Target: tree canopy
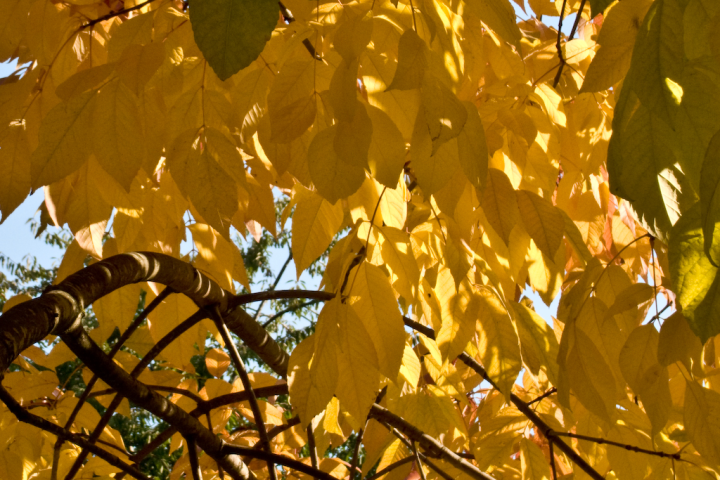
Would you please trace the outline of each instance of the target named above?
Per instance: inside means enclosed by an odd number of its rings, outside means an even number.
[[[19,269],[20,283],[6,283],[0,320],[0,477],[24,479],[120,478],[389,480],[542,479],[689,479],[720,478],[720,121],[720,2],[709,0],[453,0],[145,0],[0,0],[0,61],[15,61],[19,68],[0,82],[0,213],[4,221],[35,190],[45,191],[37,231],[65,250],[58,269]],[[319,288],[280,289],[278,282],[289,263],[318,279]],[[274,283],[261,279],[270,244],[290,252]],[[526,294],[531,289],[545,305],[558,305],[556,318],[543,318]],[[309,327],[272,323],[292,312],[308,312]],[[72,236],[64,237],[51,227],[67,226]],[[260,317],[268,301],[274,313]],[[162,463],[141,463],[154,454]]]

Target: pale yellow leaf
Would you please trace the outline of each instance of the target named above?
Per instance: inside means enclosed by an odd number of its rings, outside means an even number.
[[[373,342],[365,326],[353,308],[346,304],[339,304],[339,343],[337,352],[338,374],[338,382],[335,390],[335,394],[342,404],[343,408],[358,422],[363,422],[376,398],[380,382],[380,375],[378,371],[378,357]]]
[[[364,262],[349,273],[351,290],[347,293],[350,297],[350,304],[362,321],[373,342],[378,358],[379,371],[389,378],[393,379],[397,377],[403,356],[405,341],[404,325],[394,293],[387,277],[379,267]]]
[[[366,109],[372,123],[372,135],[368,155],[368,163],[369,169],[375,179],[388,188],[396,189],[398,178],[403,170],[405,159],[405,142],[400,131],[388,114],[379,108],[369,105]]]
[[[326,250],[342,223],[343,217],[342,206],[338,203],[332,204],[315,192],[307,190],[301,186],[297,186],[294,198],[297,204],[293,217],[292,230],[292,250],[298,278],[302,272]]]
[[[477,319],[477,343],[480,359],[486,371],[490,377],[497,385],[506,398],[509,398],[512,387],[522,367],[518,337],[509,314],[497,296],[488,288],[484,288],[479,291],[480,303],[480,310]]]
[[[420,279],[420,272],[417,261],[415,258],[410,240],[410,236],[397,229],[390,226],[386,226],[379,229],[384,239],[380,246],[381,256],[394,275],[394,284],[399,293],[408,301],[414,298],[417,291],[417,286]]]
[[[211,349],[206,354],[205,359],[205,363],[209,373],[214,376],[220,378],[230,365],[230,357],[224,351],[217,349]]]

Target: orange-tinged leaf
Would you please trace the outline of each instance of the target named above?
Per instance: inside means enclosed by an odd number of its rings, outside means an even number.
[[[230,357],[224,351],[217,349],[211,349],[206,353],[205,360],[206,366],[211,375],[220,378],[226,371],[230,364]]]

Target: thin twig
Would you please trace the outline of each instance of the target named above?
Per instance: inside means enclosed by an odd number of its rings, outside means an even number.
[[[260,292],[237,295],[228,300],[228,312],[242,305],[258,301],[282,299],[313,299],[325,301],[330,300],[335,297],[334,293],[324,291],[302,290],[279,290],[271,292]]]
[[[417,452],[418,456],[424,460],[433,470],[446,480],[454,480],[452,476],[449,475],[429,460],[428,456],[421,453]],[[394,435],[411,451],[413,450],[413,446],[411,442],[404,437],[397,429],[381,421],[380,423],[384,426],[389,429],[392,434]],[[487,477],[480,477],[485,478],[492,479],[492,477],[488,475],[483,473],[483,475],[487,475]],[[415,459],[414,455],[407,458]]]
[[[98,23],[108,20],[113,18],[142,8],[156,0],[146,0],[146,1],[129,8],[107,14],[94,20],[92,20],[87,23],[82,25],[78,30],[83,30],[89,27],[92,27]]]
[[[396,468],[401,466],[414,460],[414,456],[409,456],[394,462],[383,469],[377,472],[373,475],[365,478],[364,480],[374,480],[378,478],[383,476]]]
[[[426,477],[418,451],[415,442],[411,442],[413,453],[415,458],[415,462],[419,473],[422,480],[426,480]]]
[[[275,281],[271,287],[267,291],[274,291],[278,285],[285,271],[289,264],[292,260],[293,256],[291,250],[287,259],[280,270],[276,277]],[[267,300],[262,300],[259,305],[253,317],[254,320],[257,320],[263,307]]]
[[[558,70],[553,82],[553,88],[556,88],[559,82],[562,72],[564,66],[566,62],[563,56],[561,43],[562,37],[562,27],[566,8],[567,0],[563,0],[559,20],[558,31],[556,43],[556,47],[557,53],[560,63]]]
[[[552,441],[548,441],[549,448],[550,464],[553,476],[553,480],[557,480],[557,474],[554,455],[554,450],[553,443]]]
[[[318,55],[316,50],[310,41],[306,37],[302,42],[305,47],[312,57],[316,60],[322,60],[322,56]],[[282,2],[278,2],[280,9],[282,15],[286,22],[289,24],[295,21],[295,19],[291,13],[284,5]]]
[[[218,307],[215,306],[209,310],[220,333],[243,385],[245,391],[249,392],[249,401],[260,439],[261,446],[266,452],[271,453],[271,449],[269,440],[257,399],[252,388],[252,385],[243,361],[232,338]],[[275,467],[272,461],[267,462],[269,474],[271,480],[277,480]]]
[[[350,474],[350,480],[354,480],[356,469],[358,465],[360,448],[363,438],[365,429],[367,428],[367,420],[366,420],[364,428],[360,429],[356,438],[356,442],[354,446],[353,456],[351,461]]]
[[[557,387],[553,387],[541,395],[527,403],[528,406],[533,404],[534,403],[539,402],[556,392],[557,392]]]
[[[563,68],[566,64],[565,58],[563,58],[560,44],[562,32],[562,23],[566,0],[563,0],[563,5],[559,25],[557,45],[558,54],[560,62],[556,76],[553,83],[553,88],[556,88],[560,80]],[[566,43],[570,41],[574,36],[578,27],[586,1],[587,0],[582,0],[576,15],[576,18]]]
[[[547,437],[550,442],[555,442],[558,447],[564,453],[577,465],[594,480],[603,480],[603,477],[595,470],[576,452],[557,435],[553,431],[546,422],[543,421],[527,404],[514,394],[510,393],[511,402]],[[499,390],[495,383],[480,364],[466,353],[464,352],[457,358],[478,373],[482,378],[490,383],[494,388]],[[432,339],[435,339],[435,333],[433,329],[408,318],[402,317],[405,325],[419,332]]]
[[[308,440],[308,444],[309,454],[311,461],[312,467],[317,469],[319,464],[318,458],[318,454],[315,439],[314,434],[311,423],[309,423],[306,429]]]
[[[629,451],[667,458],[671,458],[677,460],[681,460],[681,452],[672,453],[672,454],[659,451],[650,450],[635,446],[621,443],[601,438],[565,432],[553,432],[554,435],[584,440],[596,443],[601,445],[606,444],[625,449]]]
[[[271,324],[277,319],[283,316],[284,314],[293,312],[300,309],[317,304],[321,301],[319,300],[315,300],[307,302],[295,306],[289,307],[275,314],[271,317],[264,323],[262,325],[263,328],[267,328]]]
[[[319,480],[337,480],[335,477],[316,468],[310,466],[300,461],[277,454],[267,452],[249,447],[231,444],[226,444],[223,449],[224,453],[231,453],[275,463],[298,471],[314,477]]]

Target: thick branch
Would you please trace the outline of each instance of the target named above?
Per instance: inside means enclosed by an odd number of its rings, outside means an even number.
[[[63,335],[63,339],[76,356],[82,360],[86,365],[93,365],[95,371],[103,372],[102,379],[111,386],[125,395],[131,401],[156,416],[177,427],[179,432],[187,438],[191,436],[196,439],[197,443],[207,454],[216,459],[229,475],[236,480],[248,480],[254,476],[238,456],[234,455],[226,455],[222,450],[224,442],[207,429],[195,418],[165,398],[135,379],[112,361],[90,338],[80,325]]]
[[[50,422],[25,410],[4,387],[0,386],[0,399],[16,417],[19,421],[24,422],[51,433],[62,439],[86,449],[104,460],[111,465],[116,467],[134,478],[141,480],[150,480],[134,466],[121,461],[118,457],[91,443],[80,435],[68,432],[61,427]]]
[[[276,463],[306,474],[321,480],[337,480],[335,477],[318,469],[316,469],[302,462],[277,454],[267,452],[249,447],[236,445],[226,444],[224,448],[225,452]]]

